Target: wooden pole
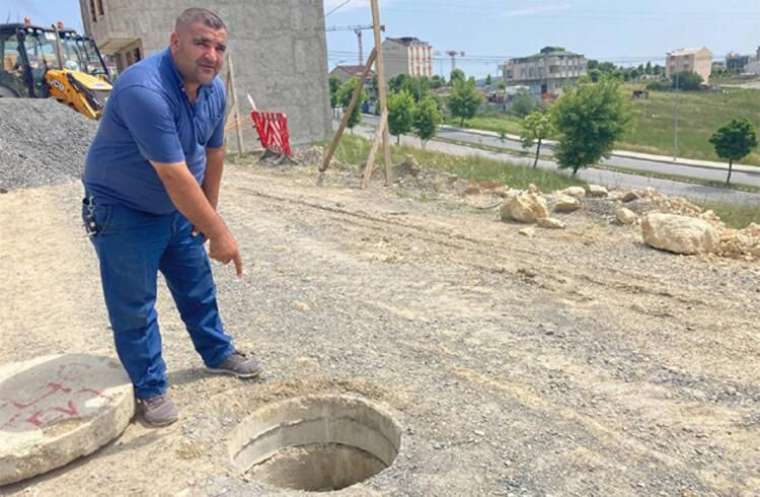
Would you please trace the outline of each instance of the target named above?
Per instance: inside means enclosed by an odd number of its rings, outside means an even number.
[[[242,134],[242,122],[239,110],[239,105],[236,88],[235,81],[234,68],[231,56],[228,53],[228,57],[227,61],[228,65],[229,80],[231,88],[232,109],[235,121],[236,137],[238,152],[238,158],[242,157],[244,148]]]
[[[345,111],[339,127],[327,151],[324,156],[322,164],[319,169],[319,173],[323,173],[328,167],[330,162],[349,120],[351,114],[358,103],[359,97],[363,89],[364,83],[368,76],[371,67],[375,60],[377,49],[373,49],[367,61],[366,65],[359,81],[353,92],[352,98],[347,109]]]
[[[361,185],[362,189],[367,189],[371,175],[374,168],[375,156],[383,134],[387,129],[388,113],[387,109],[384,109],[381,115],[380,122],[376,131],[365,168]]]
[[[381,115],[387,114],[387,99],[386,84],[384,76],[384,63],[382,49],[380,14],[379,11],[379,0],[371,0],[371,6],[373,22],[373,28],[375,47],[377,54],[376,68]],[[390,139],[387,124],[382,134],[385,169],[385,182],[386,186],[390,186],[392,182],[391,157],[390,150]]]

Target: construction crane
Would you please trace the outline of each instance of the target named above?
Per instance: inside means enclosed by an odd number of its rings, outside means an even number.
[[[359,66],[364,66],[363,51],[362,31],[367,30],[372,30],[374,26],[370,25],[352,25],[350,26],[337,26],[327,27],[325,31],[327,32],[340,31],[352,31],[356,34],[358,43],[358,56]],[[379,29],[384,32],[386,27],[382,24]]]
[[[456,57],[459,56],[464,57],[466,52],[462,51],[451,50],[444,53],[451,57],[452,71],[457,68],[456,67]]]

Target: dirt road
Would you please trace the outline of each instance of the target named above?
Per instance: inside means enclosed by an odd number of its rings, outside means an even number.
[[[582,212],[565,217],[568,230],[538,230],[535,239],[518,234],[522,226],[499,222],[494,211],[473,209],[420,192],[375,187],[361,192],[355,176],[332,171],[325,186],[315,187],[313,171],[302,168],[288,171],[237,166],[228,168],[222,195],[223,214],[240,241],[248,269],[242,281],[228,267],[215,266],[223,316],[240,347],[257,351],[270,372],[262,384],[206,376],[163,286],[159,306],[165,353],[182,421],[166,429],[152,430],[133,423],[120,439],[80,462],[27,482],[0,489],[6,495],[231,496],[298,495],[244,479],[229,471],[225,437],[244,416],[268,402],[309,393],[342,392],[359,394],[391,411],[404,429],[401,453],[393,466],[371,480],[340,492],[345,496],[581,496],[760,497],[760,266],[756,263],[671,256],[642,246],[637,228],[616,226]],[[2,303],[0,310],[0,363],[56,352],[113,353],[93,251],[78,224],[79,184],[15,191],[0,196]]]

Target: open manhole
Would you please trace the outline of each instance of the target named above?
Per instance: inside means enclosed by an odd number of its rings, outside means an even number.
[[[339,490],[365,480],[391,466],[399,452],[401,440],[401,429],[391,417],[361,398],[350,396],[307,396],[273,404],[260,409],[245,419],[230,435],[229,449],[233,464],[249,478],[284,488],[321,492]]]

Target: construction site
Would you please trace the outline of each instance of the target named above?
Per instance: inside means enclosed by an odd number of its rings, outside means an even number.
[[[231,56],[235,73],[226,90],[238,93],[239,114],[231,113],[219,211],[237,238],[247,271],[240,278],[226,265],[212,264],[222,316],[239,349],[254,351],[266,367],[263,377],[248,381],[206,373],[163,279],[159,278],[157,308],[172,397],[180,409],[179,421],[164,428],[149,427],[136,416],[133,388],[117,357],[95,252],[82,225],[82,171],[99,122],[58,98],[0,98],[0,496],[101,496],[234,497],[307,495],[317,492],[342,496],[669,497],[760,497],[760,341],[757,304],[760,297],[760,225],[731,229],[713,211],[654,190],[591,184],[552,191],[468,179],[428,167],[413,157],[391,162],[379,131],[366,134],[373,143],[369,161],[349,162],[335,150],[346,122],[333,123],[330,113],[322,1],[219,1],[218,13],[230,22]],[[165,46],[172,17],[189,2],[81,1],[86,30],[104,54],[134,61]],[[274,161],[246,95],[260,108],[286,113],[290,136]]]

